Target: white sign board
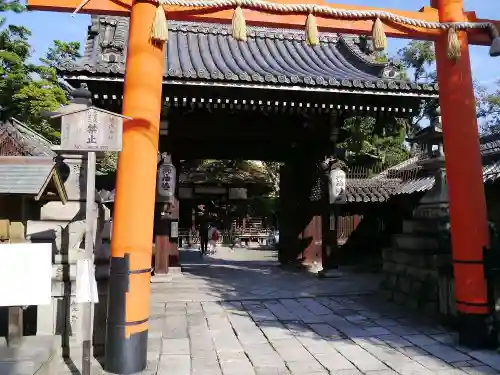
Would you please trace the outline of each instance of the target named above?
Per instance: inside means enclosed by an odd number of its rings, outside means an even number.
[[[101,151],[114,152],[118,152],[122,150],[123,117],[94,107],[91,107],[85,110],[67,114],[62,116],[61,123],[61,150],[68,151],[95,152]]]
[[[170,238],[178,238],[178,221],[172,221],[171,224]]]
[[[329,191],[329,199],[330,203],[344,203],[346,198],[346,175],[344,171],[340,169],[335,169],[330,172]]]
[[[76,288],[75,299],[77,303],[86,303],[90,302],[94,303],[98,303],[98,296],[97,283],[95,277],[95,268],[92,261],[88,259],[77,260],[77,271]]]
[[[18,243],[14,244],[0,244],[0,306],[18,306],[41,305],[47,305],[51,304],[52,271],[52,244],[48,243]]]

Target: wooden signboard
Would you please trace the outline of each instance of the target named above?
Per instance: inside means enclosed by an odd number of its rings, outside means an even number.
[[[123,117],[119,115],[94,107],[90,107],[81,111],[71,113],[63,115],[61,121],[61,149],[67,151],[92,152],[106,151],[107,152],[118,152],[122,150]]]

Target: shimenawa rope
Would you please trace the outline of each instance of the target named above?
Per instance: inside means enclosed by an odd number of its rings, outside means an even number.
[[[448,55],[451,60],[460,58],[461,50],[457,32],[470,29],[487,29],[492,39],[490,50],[490,56],[500,56],[500,38],[498,30],[492,22],[433,22],[409,18],[385,11],[377,10],[351,10],[332,8],[327,6],[308,4],[282,4],[259,0],[159,0],[157,5],[160,9],[164,6],[176,6],[214,9],[235,8],[232,23],[232,33],[235,40],[246,41],[246,25],[242,8],[266,12],[303,14],[307,15],[305,27],[307,43],[312,46],[319,44],[319,36],[315,16],[321,16],[327,18],[359,20],[374,20],[374,25],[372,31],[374,48],[379,51],[385,49],[387,42],[383,27],[383,21],[422,28],[448,30]],[[158,11],[153,22],[151,34],[152,39],[165,42],[168,38],[168,27],[165,12]]]

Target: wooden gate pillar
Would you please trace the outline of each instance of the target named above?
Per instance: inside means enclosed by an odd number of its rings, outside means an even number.
[[[322,178],[320,164],[316,159],[309,157],[305,151],[300,166],[300,172],[296,179],[295,183],[299,186],[299,217],[302,233],[300,244],[302,251],[302,264],[309,267],[315,265],[320,266],[322,262],[322,242],[323,238],[322,233],[322,189],[321,182]]]
[[[168,231],[169,221],[161,214],[164,210],[165,203],[157,203],[155,209],[155,238],[154,271],[155,275],[164,275],[168,273],[169,263],[169,235]]]
[[[280,190],[279,203],[280,205],[278,223],[279,221],[279,233],[278,256],[279,260],[282,265],[290,264],[292,260],[292,255],[294,228],[295,210],[293,209],[296,202],[294,198],[295,186],[293,183],[293,169],[291,163],[287,161],[280,169]]]
[[[330,204],[329,190],[330,170],[330,162],[326,162],[322,164],[321,185],[321,215],[322,237],[322,253],[321,258],[323,271],[325,272],[329,270],[338,268],[337,249],[337,241],[335,228],[332,225],[332,216],[334,216],[334,205]],[[336,215],[333,222],[336,224]]]
[[[458,32],[461,48],[461,56],[456,62],[447,57],[447,38],[444,34],[436,43],[437,68],[440,91],[440,98],[450,210],[450,215],[456,302],[459,316],[459,338],[460,344],[471,347],[485,347],[496,345],[496,335],[488,323],[491,311],[489,307],[483,261],[483,248],[489,244],[486,208],[476,112],[467,36],[467,32]],[[433,6],[438,6],[440,22],[454,22],[465,21],[463,10],[463,0],[433,0]]]
[[[131,119],[124,122],[123,137],[123,150],[119,156],[116,186],[116,194],[111,252],[111,267],[106,340],[105,371],[118,374],[130,374],[144,371],[147,361],[147,346],[150,299],[150,273],[152,250],[153,226],[160,114],[162,103],[162,87],[165,59],[163,45],[155,45],[151,40],[151,26],[155,17],[156,3],[132,1],[130,17],[130,24],[124,85],[123,114]]]
[[[178,231],[179,227],[180,202],[178,194],[179,181],[180,169],[181,165],[179,160],[174,159],[173,162],[175,167],[177,171],[176,176],[176,185],[177,187],[175,193],[172,211],[169,228],[169,267],[180,267],[179,240],[179,235]]]

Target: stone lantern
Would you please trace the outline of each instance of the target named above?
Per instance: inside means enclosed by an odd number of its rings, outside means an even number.
[[[416,217],[435,218],[443,218],[447,220],[449,214],[448,205],[448,192],[446,179],[445,160],[441,122],[440,109],[437,108],[432,119],[430,125],[419,132],[409,142],[419,144],[421,152],[417,163],[422,169],[425,175],[429,177],[434,177],[434,183],[432,187],[422,198],[419,206],[415,211]]]

